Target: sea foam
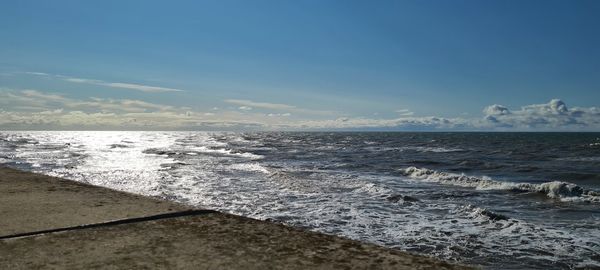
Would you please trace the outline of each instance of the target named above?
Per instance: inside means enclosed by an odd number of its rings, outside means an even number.
[[[400,170],[404,175],[410,178],[429,182],[433,182],[448,185],[474,188],[480,190],[503,190],[519,192],[534,192],[543,194],[550,198],[559,199],[563,201],[577,201],[600,202],[599,192],[590,190],[586,190],[576,184],[559,181],[552,181],[538,184],[532,183],[520,183],[499,181],[493,180],[488,177],[477,177],[437,171],[425,168],[410,167]]]

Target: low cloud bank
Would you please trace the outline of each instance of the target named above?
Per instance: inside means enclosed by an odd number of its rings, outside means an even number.
[[[579,107],[568,108],[564,101],[557,99],[553,99],[547,103],[524,106],[517,110],[511,110],[504,106],[495,104],[487,107],[482,111],[485,113],[484,122],[480,124],[482,128],[503,129],[563,131],[564,130],[600,130],[600,109],[596,107],[583,108]]]
[[[131,99],[113,99],[92,97],[85,99],[73,99],[60,94],[31,90],[0,89],[0,129],[111,129],[134,130],[391,130],[442,130],[455,131],[459,130],[482,131],[600,131],[600,109],[596,107],[583,108],[579,107],[569,108],[562,100],[554,99],[544,104],[536,104],[524,106],[518,109],[511,109],[505,106],[496,104],[483,108],[483,117],[473,118],[452,118],[432,116],[420,117],[405,109],[396,111],[400,116],[390,119],[334,116],[331,111],[324,115],[317,115],[291,105],[240,100],[226,100],[225,103],[241,106],[230,110],[221,110],[214,108],[208,108],[204,111]],[[252,107],[262,109],[252,111]]]

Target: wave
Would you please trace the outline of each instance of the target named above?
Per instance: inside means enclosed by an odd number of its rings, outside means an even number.
[[[418,146],[415,146],[411,147],[402,147],[403,150],[408,150],[420,152],[427,152],[442,153],[457,152],[461,152],[465,151],[464,149],[456,148],[433,147]]]
[[[600,192],[590,190],[586,190],[576,184],[559,181],[554,181],[537,184],[529,183],[524,183],[506,182],[493,180],[488,177],[480,177],[469,176],[462,174],[446,173],[424,168],[410,167],[400,170],[404,175],[410,178],[429,182],[433,182],[448,185],[474,188],[480,190],[504,190],[518,192],[533,192],[543,194],[550,198],[557,199],[564,201],[577,201],[600,202]]]
[[[246,152],[240,152],[229,149],[221,149],[223,148],[214,149],[202,146],[193,149],[199,153],[204,154],[212,154],[226,156],[230,156],[241,157],[251,159],[261,159],[265,156],[250,153]]]
[[[468,205],[461,208],[460,211],[464,213],[471,218],[488,220],[493,221],[502,221],[511,219],[508,216],[496,213],[488,209],[484,208],[477,207],[472,205]]]
[[[108,146],[112,149],[119,148],[129,148],[132,147],[124,144],[111,144]]]
[[[268,174],[270,173],[268,169],[258,163],[237,163],[229,166],[230,169],[242,171],[257,172]]]
[[[422,146],[413,146],[393,147],[374,147],[370,146],[365,148],[375,152],[384,151],[382,152],[391,151],[395,151],[400,152],[411,151],[423,153],[429,152],[430,153],[443,153],[458,152],[462,152],[466,151],[465,149],[455,148],[434,147]]]
[[[558,158],[555,160],[564,161],[570,161],[579,162],[577,161],[584,162],[599,162],[600,160],[600,156],[596,156],[592,157],[574,157]]]
[[[250,153],[246,152],[238,152],[233,150],[227,149],[214,149],[202,146],[187,150],[171,150],[154,148],[150,148],[143,151],[143,153],[148,154],[165,155],[170,156],[183,154],[192,155],[206,155],[221,156],[236,157],[245,158],[253,160],[260,159],[264,158],[264,156]]]

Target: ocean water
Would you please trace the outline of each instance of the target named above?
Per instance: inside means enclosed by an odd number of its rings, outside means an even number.
[[[102,186],[166,199],[260,219],[265,219],[417,253],[493,269],[547,269],[600,268],[600,133],[275,133],[143,132],[29,132],[0,132],[0,164]]]

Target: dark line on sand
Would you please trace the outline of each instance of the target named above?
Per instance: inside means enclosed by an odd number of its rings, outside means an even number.
[[[173,212],[149,216],[131,218],[116,220],[105,222],[81,225],[76,226],[59,228],[44,230],[0,236],[0,240],[29,236],[39,235],[43,234],[59,232],[76,230],[94,228],[111,226],[134,223],[148,221],[180,217],[206,214],[217,213],[217,211],[211,210],[184,210],[186,211]]]

